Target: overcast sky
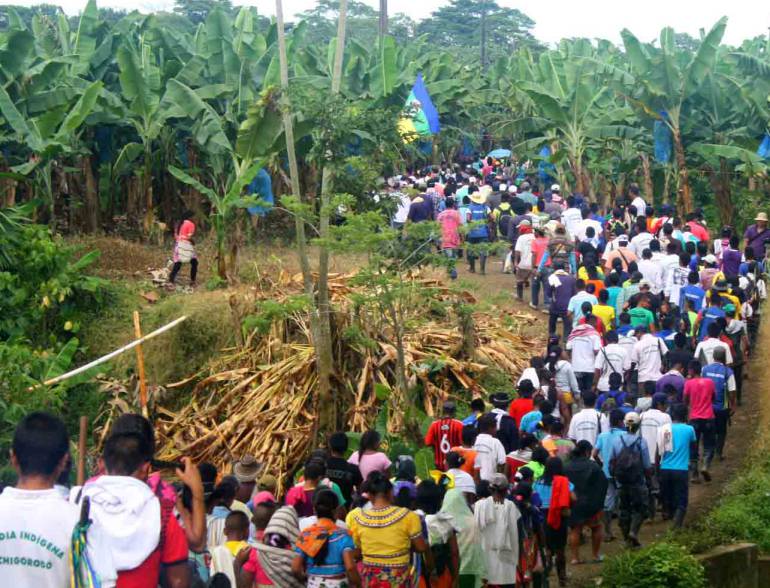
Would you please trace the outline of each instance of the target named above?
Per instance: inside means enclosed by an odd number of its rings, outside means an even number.
[[[766,0],[506,0],[497,0],[501,5],[521,10],[536,22],[535,35],[542,41],[555,42],[564,37],[598,37],[620,42],[619,31],[629,27],[641,40],[649,41],[656,37],[662,26],[671,25],[679,32],[687,32],[697,37],[700,28],[708,28],[723,15],[730,17],[724,41],[737,46],[744,39],[767,34],[770,26],[770,3]],[[447,0],[389,0],[389,13],[404,12],[417,20],[426,17]],[[97,0],[100,6],[147,11],[172,8],[173,0]],[[284,10],[287,15],[292,15],[312,7],[316,0],[284,0]],[[237,4],[255,5],[266,16],[274,13],[274,0],[233,0]],[[85,4],[84,0],[45,0],[52,4],[60,4],[68,14],[77,14]],[[33,0],[16,0],[12,3],[31,5],[40,3]],[[373,6],[378,6],[377,0],[362,0]]]

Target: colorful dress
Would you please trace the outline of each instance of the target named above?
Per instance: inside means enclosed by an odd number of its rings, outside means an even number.
[[[308,577],[307,584],[308,588],[348,588],[344,559],[344,553],[356,549],[353,540],[347,532],[337,527],[334,522],[326,519],[322,519],[301,533],[295,548],[295,552],[303,557]]]
[[[399,507],[389,506],[384,508],[353,511],[350,518],[350,530],[356,546],[362,551],[362,567],[361,572],[362,580],[364,588],[406,588],[411,585],[412,575],[410,568],[411,541],[421,536],[422,528],[419,516],[410,510]]]

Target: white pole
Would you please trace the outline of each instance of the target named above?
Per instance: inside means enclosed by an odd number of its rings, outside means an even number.
[[[96,366],[106,362],[119,355],[171,329],[186,320],[188,316],[183,316],[168,324],[118,349],[87,364],[61,375],[43,382],[43,385],[48,386],[61,382],[86,371]]]

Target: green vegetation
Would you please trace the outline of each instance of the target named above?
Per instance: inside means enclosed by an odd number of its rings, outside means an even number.
[[[672,588],[702,588],[706,585],[703,566],[682,547],[674,543],[661,542],[644,549],[624,552],[607,560],[602,569],[602,586],[610,588],[658,588],[665,586]]]

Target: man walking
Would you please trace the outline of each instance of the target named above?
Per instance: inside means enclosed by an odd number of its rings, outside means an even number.
[[[714,383],[715,389],[715,395],[713,404],[715,419],[715,450],[718,457],[723,460],[724,448],[729,422],[736,405],[736,384],[733,370],[726,365],[726,355],[724,349],[715,349],[713,353],[713,362],[705,366],[700,374]]]
[[[682,404],[677,404],[672,407],[672,416],[673,424],[668,428],[663,428],[660,432],[658,443],[662,452],[660,466],[661,500],[665,519],[673,519],[673,525],[676,529],[682,526],[688,505],[689,488],[688,471],[688,464],[691,453],[696,450],[697,440],[694,428],[685,422],[687,417],[687,407]]]
[[[702,377],[700,362],[696,359],[691,361],[688,367],[689,378],[685,384],[684,393],[684,400],[689,408],[689,422],[695,431],[696,441],[691,457],[692,483],[699,483],[699,472],[708,483],[712,480],[709,470],[715,452],[715,415],[714,411],[715,387],[714,383],[710,378]],[[703,447],[703,463],[700,462],[700,448],[701,442]]]
[[[565,271],[565,266],[563,262],[559,261],[554,263],[554,273],[549,276],[548,283],[551,294],[551,303],[549,309],[549,336],[556,334],[557,321],[561,320],[563,324],[563,328],[564,340],[566,341],[571,330],[572,325],[568,315],[568,308],[570,300],[576,292],[576,279]]]

